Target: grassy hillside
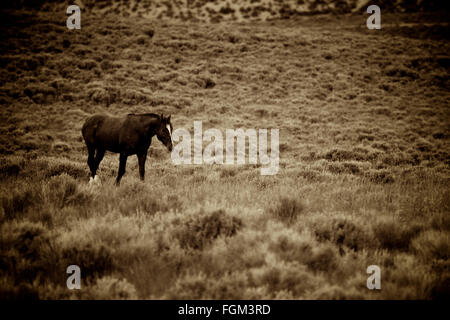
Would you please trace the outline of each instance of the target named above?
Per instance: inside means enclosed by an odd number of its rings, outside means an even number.
[[[448,28],[437,15],[383,15],[383,29],[368,31],[365,26],[367,15],[302,17],[286,20],[214,23],[174,20],[168,21],[92,11],[82,12],[82,30],[67,31],[65,11],[5,11],[1,21],[0,94],[1,111],[0,142],[0,298],[116,298],[357,299],[423,299],[448,297],[449,279],[450,198],[449,194],[450,162],[449,55]],[[130,158],[120,187],[113,187],[119,156],[108,153],[99,168],[102,185],[88,186],[87,155],[80,132],[83,121],[96,111],[119,115],[134,112],[172,113],[174,129],[183,127],[193,132],[193,120],[203,120],[203,128],[280,128],[280,170],[276,176],[261,176],[258,165],[224,166],[216,165],[174,166],[164,146],[154,138],[147,163],[146,182],[139,182],[136,158]],[[77,263],[82,269],[82,290],[71,291],[66,288],[66,266]],[[382,290],[373,292],[366,288],[367,266],[380,265]]]

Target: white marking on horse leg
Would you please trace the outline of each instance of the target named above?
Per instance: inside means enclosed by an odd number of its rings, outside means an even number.
[[[93,182],[94,180],[91,176],[89,180],[89,184],[90,186]]]
[[[94,177],[94,181],[97,182],[99,182],[99,178],[98,175],[95,175]]]

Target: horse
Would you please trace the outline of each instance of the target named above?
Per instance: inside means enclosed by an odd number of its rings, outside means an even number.
[[[139,166],[140,179],[144,182],[145,172],[145,164],[148,150],[154,135],[165,145],[170,153],[173,147],[172,135],[173,129],[171,122],[171,116],[165,117],[163,114],[159,115],[151,113],[137,114],[130,113],[122,117],[116,117],[103,114],[96,114],[88,118],[85,122],[81,130],[88,152],[88,158],[87,162],[90,169],[90,183],[97,180],[96,172],[103,158],[106,151],[120,154],[119,161],[119,167],[116,181],[116,185],[119,185],[122,177],[125,173],[126,169],[126,164],[128,156],[137,155]]]

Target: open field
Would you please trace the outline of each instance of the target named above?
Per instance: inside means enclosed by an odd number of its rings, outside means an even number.
[[[343,15],[297,16],[284,20],[207,22],[186,20],[159,20],[110,12],[82,12],[82,30],[67,30],[65,12],[25,11],[9,11],[1,22],[0,81],[0,298],[81,299],[421,299],[448,298],[450,283],[450,183],[449,32],[445,17],[437,15],[383,15],[384,29],[366,30],[366,14]],[[114,187],[119,155],[107,153],[99,169],[101,185],[88,186],[87,152],[82,140],[81,127],[87,116],[99,112],[121,115],[131,112],[171,113],[173,126],[193,131],[193,120],[203,120],[203,128],[280,128],[280,170],[275,176],[261,176],[259,165],[173,165],[166,148],[154,137],[149,153],[145,183],[138,180],[137,159],[131,156],[120,187]],[[82,289],[71,291],[66,288],[66,268],[73,263],[82,267]],[[382,290],[367,290],[367,266],[378,265],[381,269]]]

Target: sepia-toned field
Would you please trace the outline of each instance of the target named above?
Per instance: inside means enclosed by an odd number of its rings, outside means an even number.
[[[367,14],[302,16],[293,15],[290,19],[209,20],[171,19],[88,10],[82,11],[81,30],[67,30],[65,10],[49,10],[6,10],[1,23],[0,80],[0,298],[79,299],[436,299],[449,297],[450,277],[450,175],[449,40],[445,14],[384,14],[381,31],[366,29]],[[100,184],[88,185],[87,153],[80,131],[85,118],[99,112],[120,115],[149,112],[171,114],[174,129],[184,128],[193,133],[193,120],[203,120],[203,129],[254,128],[280,129],[280,169],[275,176],[261,176],[259,165],[174,165],[165,147],[155,137],[148,153],[145,182],[139,181],[137,157],[129,157],[126,173],[119,187],[114,186],[119,155],[107,153],[99,168]],[[67,290],[67,266],[74,264],[81,267],[81,290]],[[372,264],[381,267],[381,290],[368,290],[366,268]]]

